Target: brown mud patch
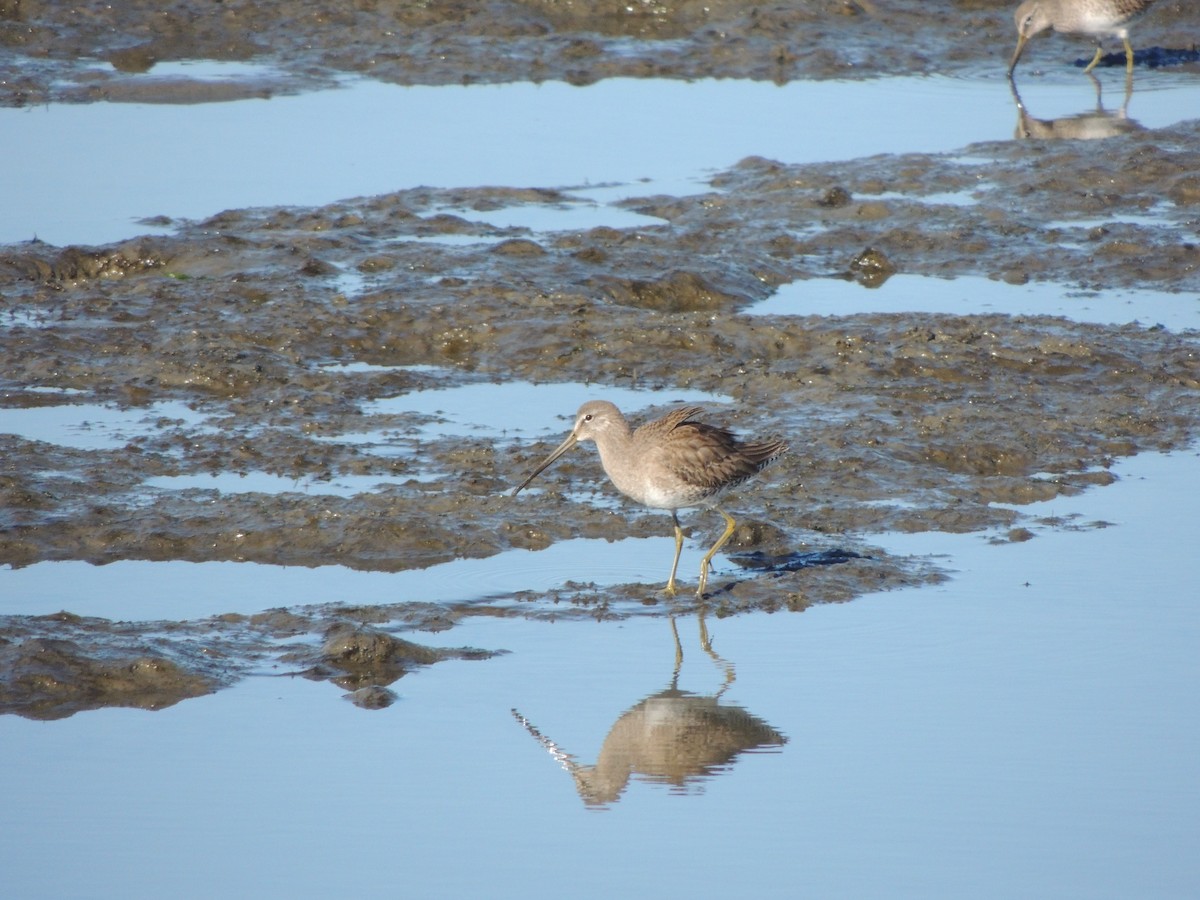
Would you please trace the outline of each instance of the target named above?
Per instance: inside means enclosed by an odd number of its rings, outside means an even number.
[[[1026,540],[1033,534],[1019,506],[1108,483],[1113,458],[1185,446],[1197,438],[1200,373],[1196,338],[1144,323],[1111,328],[1051,317],[898,315],[761,316],[752,308],[781,284],[828,277],[877,284],[897,271],[934,277],[985,275],[994,280],[1200,292],[1200,125],[1160,130],[1119,129],[1102,145],[1065,141],[980,144],[954,154],[916,154],[797,166],[751,158],[714,178],[711,191],[688,197],[645,197],[624,204],[660,223],[544,234],[490,224],[489,211],[520,205],[563,207],[580,202],[567,192],[513,188],[417,189],[312,208],[235,209],[201,222],[176,221],[177,233],[104,247],[54,247],[34,242],[0,249],[0,411],[68,403],[145,411],[151,420],[117,445],[76,449],[0,434],[0,563],[18,567],[51,560],[208,560],[399,571],[581,538],[661,537],[667,564],[670,524],[660,512],[580,501],[579,491],[612,496],[594,454],[578,451],[539,478],[539,490],[511,499],[507,492],[550,447],[501,434],[439,435],[436,416],[403,410],[407,395],[478,383],[584,382],[597,397],[609,386],[705,391],[733,398],[709,416],[740,431],[786,437],[795,449],[732,502],[741,524],[729,548],[739,572],[714,578],[708,606],[723,615],[751,609],[792,610],[943,577],[928,561],[893,558],[870,546],[871,535],[896,531],[988,532],[994,540]],[[4,103],[136,97],[119,73],[172,58],[251,59],[279,66],[278,82],[249,90],[303,90],[345,71],[419,83],[559,78],[584,82],[614,75],[820,77],[994,68],[1011,48],[1009,3],[955,3],[953,30],[917,3],[890,4],[885,28],[872,4],[359,4],[351,8],[299,3],[286,23],[271,4],[223,3],[200,16],[184,2],[131,5],[119,31],[109,10],[30,3],[0,5],[2,43],[25,60],[6,75]],[[0,709],[48,718],[102,705],[161,706],[216,689],[251,672],[295,672],[336,682],[364,707],[386,706],[396,677],[449,654],[404,641],[397,632],[444,629],[465,615],[612,616],[683,611],[691,597],[668,602],[645,584],[602,588],[580,581],[451,607],[421,596],[390,607],[325,606],[192,622],[119,623],[70,615],[6,617],[0,625]],[[258,472],[298,479],[375,476],[388,488],[349,496],[148,489],[151,477]],[[1138,35],[1165,44],[1198,16],[1192,4],[1158,3]],[[1135,215],[1138,222],[1072,229],[1064,220]],[[76,64],[84,46],[116,69],[81,74]],[[715,524],[699,512],[684,519],[699,543]],[[159,100],[213,99],[174,83]],[[1014,112],[1018,134],[1054,128]],[[574,409],[545,409],[548,425]]]
[[[36,719],[59,719],[85,710],[109,707],[164,709],[182,700],[211,693],[251,674],[328,681],[346,691],[346,698],[365,708],[381,708],[397,698],[390,686],[412,670],[447,659],[486,659],[496,652],[466,648],[431,648],[391,634],[382,624],[433,631],[448,628],[458,616],[452,612],[410,604],[394,608],[383,606],[364,609],[344,605],[270,610],[252,615],[229,614],[196,621],[122,622],[63,613],[47,616],[4,616],[0,640],[0,714],[13,713]]]
[[[0,104],[21,105],[51,101],[134,100],[153,102],[156,89],[166,102],[200,102],[231,88],[166,79],[156,84],[127,75],[150,72],[157,63],[182,60],[254,61],[274,68],[243,87],[249,97],[303,90],[350,73],[399,84],[452,84],[550,80],[586,84],[611,77],[734,78],[774,81],[946,73],[978,74],[1004,68],[1016,42],[1012,0],[954,0],[932,9],[926,0],[789,0],[758,5],[738,0],[427,0],[365,0],[351,4],[304,0],[285,3],[233,0],[199,7],[191,0],[135,0],[117,5],[55,3],[47,0],[0,1],[0,48],[8,48],[8,59],[0,57]],[[1200,31],[1200,10],[1189,0],[1160,0],[1135,30],[1136,47],[1192,48]],[[1037,40],[1026,52],[1022,66],[1069,65],[1092,54],[1086,39]],[[81,57],[105,64],[80,70],[76,63]]]

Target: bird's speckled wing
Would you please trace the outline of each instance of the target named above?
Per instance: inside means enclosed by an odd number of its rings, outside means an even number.
[[[687,407],[672,412],[651,424],[659,426],[664,434],[657,439],[655,448],[663,465],[681,482],[692,489],[693,501],[715,496],[755,475],[788,448],[783,441],[741,442],[728,429],[688,420],[702,411],[697,407]]]

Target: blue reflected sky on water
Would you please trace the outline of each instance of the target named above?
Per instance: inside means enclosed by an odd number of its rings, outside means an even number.
[[[314,205],[419,186],[581,187],[615,183],[628,186],[607,200],[660,193],[691,194],[707,190],[706,178],[751,154],[792,163],[856,158],[882,153],[949,152],[974,142],[1011,139],[1017,115],[1006,81],[1000,77],[982,80],[918,77],[859,82],[796,82],[780,85],[731,79],[688,82],[647,79],[609,79],[583,88],[559,83],[404,88],[360,79],[336,89],[291,96],[194,105],[91,103],[0,110],[0,133],[9,163],[0,169],[0,244],[39,238],[53,244],[110,242],[148,231],[134,220],[152,216],[203,218],[229,208],[275,205]],[[1191,118],[1200,107],[1200,82],[1176,72],[1139,73],[1128,114],[1148,129]],[[1074,71],[1056,77],[1021,80],[1022,99],[1032,114],[1047,119],[1091,111],[1097,103],[1091,83]],[[1113,109],[1122,103],[1122,80],[1106,77],[1106,104]]]
[[[448,661],[397,681],[398,703],[371,713],[345,703],[331,684],[267,677],[157,713],[107,709],[52,723],[0,718],[0,826],[6,835],[0,861],[12,897],[265,895],[311,897],[397,890],[407,895],[729,896],[752,884],[759,896],[1183,897],[1200,887],[1200,862],[1193,852],[1200,796],[1197,766],[1200,612],[1179,536],[1190,531],[1200,472],[1194,453],[1138,457],[1118,464],[1119,483],[1038,509],[1084,525],[1106,519],[1112,527],[1040,532],[1025,543],[992,545],[979,535],[894,536],[886,541],[894,552],[941,552],[958,575],[944,586],[874,596],[804,612],[707,620],[715,649],[736,668],[736,680],[723,697],[787,735],[782,750],[741,755],[722,773],[677,790],[634,777],[618,800],[602,810],[586,808],[567,773],[511,717],[515,706],[564,749],[590,763],[621,712],[668,684],[675,659],[669,623],[661,618],[603,623],[479,619],[427,639],[434,644],[503,647],[513,652],[489,661]],[[679,687],[702,695],[719,689],[723,673],[699,649],[695,622],[678,620],[685,655]],[[39,847],[73,863],[48,867]]]
[[[1134,322],[1179,331],[1200,329],[1200,297],[1151,289],[1083,289],[1045,281],[1014,285],[980,276],[962,276],[950,279],[898,272],[876,288],[866,289],[856,282],[838,278],[815,278],[783,284],[767,299],[752,306],[749,311],[757,315],[815,315],[832,316],[863,313],[903,313],[965,315],[995,313],[1014,315],[1054,315],[1077,321],[1115,325]]]

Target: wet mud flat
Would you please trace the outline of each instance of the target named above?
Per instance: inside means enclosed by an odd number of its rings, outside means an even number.
[[[751,5],[739,0],[496,0],[482,3],[471,0],[376,0],[351,4],[315,0],[281,3],[240,0],[199,6],[190,0],[138,0],[113,6],[8,0],[0,4],[0,48],[9,48],[12,58],[0,58],[0,102],[8,105],[101,99],[182,102],[229,98],[236,87],[199,83],[147,83],[121,76],[151,71],[156,63],[194,59],[269,62],[278,72],[242,89],[248,96],[304,90],[351,72],[398,84],[449,84],[555,80],[584,85],[610,77],[743,78],[771,81],[990,71],[1006,63],[1016,39],[1011,0],[953,0],[934,9],[921,0],[793,0]],[[1190,0],[1160,0],[1136,28],[1135,47],[1192,50],[1200,30],[1200,12]],[[1092,52],[1087,40],[1059,40],[1052,51],[1036,42],[1025,55],[1025,66],[1047,57],[1085,64]],[[113,70],[78,68],[81,57],[108,62]]]
[[[794,451],[730,502],[741,524],[727,550],[739,570],[715,575],[705,606],[716,613],[795,609],[945,577],[930,561],[888,557],[870,536],[895,531],[983,532],[996,541],[1030,540],[1040,527],[1091,528],[1104,523],[1031,521],[1021,505],[1107,484],[1113,458],[1185,446],[1197,438],[1200,373],[1196,337],[1144,322],[1108,327],[1048,316],[861,314],[836,317],[757,315],[754,307],[780,285],[822,279],[855,279],[867,290],[899,272],[937,277],[985,275],[999,292],[1026,281],[1200,292],[1200,126],[1188,123],[1151,133],[1130,128],[1095,146],[1073,141],[975,145],[955,154],[916,154],[797,166],[751,158],[713,178],[712,190],[687,197],[648,196],[623,203],[659,224],[543,233],[492,224],[489,213],[521,205],[563,210],[581,202],[566,189],[417,189],[312,208],[234,209],[200,222],[173,221],[177,233],[100,247],[57,247],[34,242],[0,248],[0,413],[63,405],[144,411],[150,422],[113,446],[72,447],[0,433],[0,564],[18,567],[48,561],[186,560],[324,566],[396,572],[583,538],[658,537],[668,566],[669,519],[616,500],[593,453],[576,450],[517,499],[507,493],[555,442],[506,433],[454,434],[407,397],[476,385],[580,384],[580,401],[618,387],[646,391],[645,409],[625,409],[634,418],[662,413],[676,390],[706,391],[732,401],[710,404],[710,419],[748,434],[786,437]],[[432,650],[398,636],[448,628],[464,616],[619,616],[689,611],[693,597],[662,598],[655,585],[596,586],[584,572],[564,572],[563,587],[444,605],[436,596],[409,596],[390,606],[321,605],[187,621],[124,623],[74,614],[0,619],[0,710],[50,718],[101,705],[165,706],[256,672],[296,672],[333,681],[365,707],[389,702],[388,686],[414,666],[496,650]],[[111,52],[149,44],[151,58],[260,54],[260,45],[223,44],[221,28],[255,14],[253,5],[228,4],[204,29],[114,34],[99,12],[72,22],[80,36],[93,27]],[[713,31],[685,28],[665,13],[611,39],[574,35],[584,79],[636,73],[625,40],[677,41],[697,61],[718,42]],[[149,480],[229,472],[314,480],[369,475],[388,487],[349,495],[149,488]],[[558,32],[494,34],[463,6],[388,7],[400,19],[424,12],[437,19],[407,35],[456,46],[554,44]],[[872,21],[866,6],[775,7],[750,26],[748,9],[709,5],[775,40],[818,11],[839,29]],[[971,35],[1008,42],[1008,14],[984,3],[956,5],[962,15],[1000,21]],[[28,26],[27,53],[53,9],[24,5],[4,21]],[[486,53],[496,79],[530,77],[526,57]],[[457,58],[424,50],[420,79],[436,84]],[[683,521],[695,544],[705,544],[715,516],[689,512]],[[759,60],[760,44],[734,37],[720,44]],[[707,74],[756,75],[717,57]],[[565,428],[573,408],[544,410],[546,425]],[[37,69],[9,102],[38,97]],[[47,71],[70,64],[42,46]],[[879,73],[905,63],[870,54]],[[335,69],[332,43],[316,53]],[[545,65],[543,78],[577,71]],[[273,24],[255,42],[281,38]],[[185,3],[167,13],[190,22]],[[1110,224],[1071,227],[1100,215]],[[981,65],[979,46],[961,64]],[[312,83],[284,76],[290,90]]]
[[[731,504],[742,522],[729,549],[741,572],[715,576],[707,606],[721,615],[751,609],[790,610],[943,577],[928,561],[891,558],[871,546],[870,534],[892,531],[985,531],[998,540],[1028,540],[1039,527],[1092,527],[1092,523],[1026,521],[1020,505],[1107,483],[1114,457],[1183,446],[1196,438],[1200,381],[1196,338],[1144,323],[1113,327],[1044,317],[853,314],[841,317],[755,315],[753,306],[780,283],[852,277],[869,284],[894,272],[991,275],[998,291],[1023,278],[1200,290],[1200,248],[1178,239],[1195,221],[1196,125],[1166,131],[1113,139],[1100,165],[1111,167],[1107,210],[1140,209],[1148,196],[1176,198],[1159,220],[1116,234],[1098,228],[1072,249],[1037,219],[1092,212],[1092,193],[1070,187],[1084,163],[1079,145],[980,145],[968,151],[987,178],[957,157],[911,156],[803,167],[751,159],[716,178],[711,194],[630,201],[662,225],[541,234],[490,225],[488,212],[517,205],[562,206],[570,196],[540,189],[415,190],[307,209],[243,209],[180,227],[177,235],[96,248],[13,245],[0,258],[4,402],[7,411],[68,403],[148,410],[168,402],[195,415],[164,415],[117,447],[80,449],[3,435],[1,562],[18,567],[49,560],[214,560],[396,571],[514,550],[539,550],[566,538],[662,537],[666,566],[670,525],[662,514],[602,499],[612,493],[594,455],[579,450],[538,479],[542,489],[513,499],[507,493],[558,438],[438,433],[438,416],[404,410],[404,397],[469,384],[579,383],[588,396],[616,387],[666,391],[633,415],[655,415],[678,388],[731,397],[710,417],[743,432],[787,436],[795,449]],[[339,656],[326,643],[345,628],[369,629],[368,652],[429,664],[439,655],[397,654],[395,633],[445,626],[461,615],[624,615],[687,610],[693,598],[665,600],[652,584],[599,588],[572,571],[561,588],[443,608],[424,595],[386,610],[347,609],[340,598],[288,621],[312,658],[300,661],[249,616],[169,624],[123,624],[94,619],[10,617],[0,640],[13,659],[6,709],[57,714],[95,701],[44,697],[71,667],[118,666],[138,696],[136,672],[155,674],[155,703],[176,672],[182,697],[215,688],[261,664],[317,672]],[[269,473],[299,479],[371,474],[389,487],[349,496],[147,489],[147,479],[215,472]],[[975,203],[940,206],[920,198],[973,185]],[[698,544],[715,524],[696,512],[684,520]],[[197,637],[224,661],[215,670],[194,657]],[[36,664],[54,640],[56,670],[47,676]],[[547,428],[566,421],[573,409],[546,409]],[[1130,170],[1129,158],[1157,162]]]

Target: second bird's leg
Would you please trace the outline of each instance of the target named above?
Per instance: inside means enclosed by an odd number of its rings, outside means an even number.
[[[736,524],[734,519],[722,510],[716,507],[716,511],[720,513],[726,522],[725,530],[702,560],[697,597],[703,597],[707,583],[709,567],[714,556],[728,541],[734,532]]]
[[[664,590],[669,595],[674,595],[676,592],[676,583],[675,578],[680,558],[683,542],[683,533],[677,518],[677,514],[673,509],[672,514],[674,528],[675,544],[675,550],[673,562],[668,582]]]
[[[1099,61],[1103,52],[1103,47],[1098,41],[1097,44],[1095,54],[1091,62],[1085,67],[1084,72],[1085,74],[1089,74]]]
[[[1133,72],[1134,64],[1134,51],[1127,35],[1123,40],[1126,56],[1126,66],[1127,74],[1131,74]]]

